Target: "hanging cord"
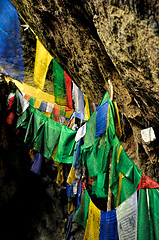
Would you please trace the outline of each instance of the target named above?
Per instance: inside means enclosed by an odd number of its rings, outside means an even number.
[[[26,25],[21,25],[26,27],[24,30],[24,31],[28,29],[29,28],[34,35],[37,36],[33,30],[32,31],[32,27],[31,29],[30,27],[26,21],[22,16],[19,12],[18,14],[22,20],[23,20]]]

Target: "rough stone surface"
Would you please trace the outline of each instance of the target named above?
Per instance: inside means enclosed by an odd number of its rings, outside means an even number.
[[[159,182],[159,148],[158,144],[159,136],[159,63],[159,4],[158,0],[86,0],[53,0],[10,0],[14,5],[20,14],[27,22],[48,50],[56,59],[63,68],[86,94],[97,104],[99,103],[106,90],[110,91],[108,83],[109,78],[113,85],[114,98],[117,102],[121,115],[121,119],[123,134],[121,142],[129,157],[148,175],[155,180]],[[22,31],[24,50],[25,63],[27,71],[26,76],[26,81],[30,81],[30,75],[33,71],[33,67],[35,50],[35,37],[29,29],[26,33]],[[17,181],[9,177],[10,173],[4,159],[0,163],[0,183],[5,189],[3,196],[4,202],[15,196]],[[37,230],[37,234],[33,234],[35,239],[50,239],[51,233],[51,226],[56,226],[49,214],[44,214],[44,224],[37,222],[37,217],[41,218],[43,214],[35,215],[33,225]],[[154,127],[156,137],[156,141],[147,144],[142,141],[140,130],[150,126]],[[49,187],[47,188],[43,181],[47,195],[54,195],[54,189],[51,184],[47,183]],[[50,92],[50,84],[45,85],[45,91]],[[48,228],[46,234],[46,219],[48,216]],[[47,205],[41,203],[44,207],[44,212],[46,213]],[[54,214],[54,206],[53,203],[51,213]],[[4,132],[5,127],[1,127],[1,132]],[[26,185],[31,187],[31,179],[29,178],[30,185]],[[48,75],[49,80],[51,83],[51,77]],[[5,144],[1,147],[5,149]],[[23,20],[19,21],[24,24]],[[48,176],[46,181],[49,182]]]
[[[150,126],[154,127],[157,138],[158,139],[159,133],[158,129],[159,123],[159,94],[158,96],[159,87],[159,5],[158,1],[154,1],[144,0],[140,1],[136,0],[117,0],[69,1],[57,0],[53,1],[47,0],[39,1],[27,0],[11,0],[20,14],[26,21],[45,46],[78,85],[95,103],[99,103],[106,90],[110,91],[108,83],[108,79],[112,81],[114,92],[114,98],[117,102],[121,113],[131,127],[129,129],[132,133],[130,154],[137,165],[146,171],[145,164],[145,160],[155,165],[153,167],[158,169],[158,151],[157,140],[150,144],[144,144],[141,138],[140,130]],[[33,54],[31,57],[32,67],[29,68],[33,70]],[[33,35],[34,48],[35,53],[35,38]],[[50,90],[47,85],[44,90]],[[150,174],[157,178],[156,174]],[[147,173],[152,172],[147,169]],[[30,47],[25,49],[29,51]],[[144,160],[141,153],[143,152]]]

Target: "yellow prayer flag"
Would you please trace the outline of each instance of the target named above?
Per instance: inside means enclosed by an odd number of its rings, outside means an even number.
[[[99,238],[100,222],[101,215],[101,211],[96,207],[92,201],[93,200],[90,200],[89,211],[88,216],[87,223],[85,231],[84,240],[98,240]]]
[[[34,106],[34,108],[39,109],[39,108],[41,104],[41,100],[37,99],[36,100]]]
[[[90,117],[90,113],[89,106],[88,97],[84,94],[83,93],[85,105],[84,114],[84,120],[87,121]]]
[[[76,170],[75,169],[74,171],[72,166],[68,176],[67,181],[67,182],[70,186],[74,181],[75,180],[76,180],[75,174]]]
[[[48,67],[50,63],[53,58],[47,50],[39,40],[37,36],[36,51],[35,63],[34,70],[34,83],[42,90],[43,90],[45,82],[46,75],[48,70]]]
[[[74,208],[73,201],[69,196],[68,199],[68,214],[70,214],[73,210]]]

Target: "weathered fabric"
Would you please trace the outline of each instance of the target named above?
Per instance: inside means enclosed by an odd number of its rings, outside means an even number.
[[[56,156],[55,161],[66,163],[73,164],[74,153],[75,143],[75,139],[76,131],[73,130],[63,125],[61,125],[61,134],[59,139],[58,148]]]
[[[101,134],[105,133],[107,125],[107,115],[109,102],[108,101],[104,103],[98,107],[97,106],[96,113],[96,129],[95,138],[98,138]]]
[[[106,211],[101,211],[100,227],[99,240],[118,240],[117,222],[116,214],[116,210],[111,210],[113,211],[104,212]]]
[[[72,97],[73,100],[75,104],[75,111],[77,112],[73,113],[76,115],[74,116],[82,119],[84,119],[84,99],[82,91],[78,88],[76,84],[73,81]]]
[[[88,216],[87,223],[85,231],[84,240],[98,240],[99,238],[100,221],[101,215],[101,211],[96,207],[92,201],[91,199],[90,202]]]
[[[29,102],[25,99],[19,91],[16,91],[16,98],[17,104],[16,113],[19,115],[23,114],[29,106]]]
[[[83,95],[85,104],[84,115],[84,120],[87,121],[90,117],[90,112],[89,105],[88,98],[84,93]]]
[[[94,177],[92,185],[92,194],[96,194],[97,198],[107,198],[108,196],[108,187],[109,177],[108,170],[106,173],[102,173],[102,172],[98,174],[98,175]]]
[[[159,188],[159,184],[155,181],[149,177],[144,174],[142,174],[140,182],[138,186],[137,190],[147,188],[151,189],[156,188],[156,189]]]
[[[155,240],[159,239],[159,205],[158,207],[159,201],[159,189],[150,189],[148,190],[149,200],[149,208],[151,219],[152,226],[153,228],[153,232],[154,240]]]
[[[85,136],[86,132],[86,123],[78,129],[75,137],[75,141],[78,142],[81,138]]]
[[[111,172],[110,187],[112,192],[114,196],[114,200],[115,206],[117,206],[123,202],[133,194],[136,190],[140,181],[142,173],[139,169],[127,155],[121,145],[117,137],[115,137],[113,141],[113,152],[112,157]]]
[[[73,163],[73,167],[74,171],[75,169],[79,169],[81,165],[79,161],[81,156],[81,147],[83,144],[83,139],[81,138],[77,144],[77,146],[74,157]]]
[[[46,75],[51,61],[53,58],[46,48],[44,46],[37,37],[36,50],[35,64],[34,69],[34,83],[42,90],[43,90],[45,82]]]
[[[140,240],[154,240],[153,226],[150,214],[150,207],[147,193],[147,189],[141,189],[139,190],[138,203],[138,218],[137,235],[137,239]],[[155,189],[152,191],[156,191]],[[155,239],[157,240],[157,238]]]
[[[6,75],[8,75],[13,78],[19,80],[17,81],[23,82],[24,80],[24,70],[23,57],[21,39],[20,30],[19,25],[18,14],[16,10],[9,0],[1,0],[0,3],[0,66],[6,71]]]
[[[134,194],[125,201],[118,207],[116,209],[117,218],[118,230],[119,240],[137,240],[137,216],[138,218],[137,211],[138,213],[137,206],[137,190]]]
[[[72,185],[72,183],[76,180],[75,173],[76,170],[75,169],[74,171],[72,166],[68,176],[67,181],[68,184],[71,185]]]
[[[73,222],[75,222],[82,226],[85,229],[87,221],[88,214],[90,201],[90,197],[86,189],[82,187],[83,190],[81,196],[81,201],[79,207],[76,212],[73,219]]]
[[[31,171],[39,175],[41,174],[42,159],[42,155],[39,153],[35,153],[32,159],[33,163],[31,169]]]

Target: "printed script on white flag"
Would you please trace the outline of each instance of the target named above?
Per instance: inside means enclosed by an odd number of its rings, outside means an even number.
[[[137,240],[137,201],[137,190],[132,196],[125,201],[118,207],[116,209],[117,218],[117,222],[118,230],[119,240]]]

